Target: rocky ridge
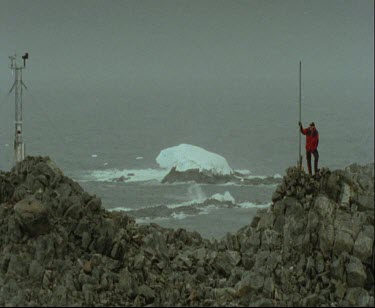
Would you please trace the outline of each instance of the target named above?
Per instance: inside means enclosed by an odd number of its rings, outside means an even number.
[[[64,176],[48,157],[28,157],[8,173],[0,172],[0,306],[7,306],[274,306],[374,306],[374,165],[352,165],[343,170],[322,169],[319,177],[312,177],[294,168],[287,169],[285,176],[273,195],[271,208],[259,211],[250,224],[234,234],[229,234],[220,241],[210,241],[202,238],[198,233],[162,228],[155,224],[137,225],[132,218],[121,212],[109,212],[102,208],[100,198],[87,193],[74,181]]]
[[[231,183],[243,185],[261,185],[278,184],[283,180],[276,177],[268,176],[263,178],[261,177],[256,177],[250,178],[244,175],[239,172],[235,172],[232,174],[221,175],[210,172],[205,170],[201,171],[198,169],[191,169],[184,171],[177,171],[174,166],[162,180],[161,183],[189,182],[193,182],[205,184],[220,184]]]

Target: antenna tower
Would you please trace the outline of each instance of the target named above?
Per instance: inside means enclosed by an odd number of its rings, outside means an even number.
[[[25,53],[22,57],[23,61],[23,65],[17,65],[17,55],[11,56],[9,58],[11,62],[10,65],[11,70],[14,72],[14,77],[15,79],[12,87],[9,92],[10,94],[14,89],[15,95],[15,129],[14,152],[14,158],[16,163],[17,163],[23,160],[25,156],[25,146],[23,142],[23,136],[22,123],[23,125],[22,116],[22,91],[23,87],[27,88],[22,80],[22,71],[26,66],[26,61],[28,58],[28,53]]]

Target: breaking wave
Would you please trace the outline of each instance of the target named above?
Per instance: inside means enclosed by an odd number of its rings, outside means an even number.
[[[260,204],[251,202],[245,202],[237,203],[228,191],[223,194],[216,194],[204,199],[200,198],[185,202],[174,204],[165,204],[146,207],[135,209],[117,207],[109,210],[112,211],[126,211],[131,216],[135,217],[138,222],[149,222],[155,219],[159,220],[164,219],[184,219],[190,216],[209,214],[211,211],[221,209],[244,209],[265,208],[271,205],[271,203]]]
[[[169,169],[156,169],[148,168],[146,169],[111,169],[93,170],[84,172],[75,177],[79,182],[114,182],[123,183],[146,182],[154,182],[161,183],[164,177],[169,173]],[[270,185],[274,185],[281,181],[282,177],[279,173],[272,176],[258,175],[251,175],[250,170],[237,170],[238,174],[241,174],[243,185]],[[230,182],[223,184],[217,184],[223,186],[238,185],[242,185],[237,183]],[[197,191],[191,191],[192,194],[200,193],[196,190]],[[202,195],[198,199],[206,198],[206,196]],[[168,184],[173,185],[185,184],[181,182],[176,184]],[[199,188],[191,188],[194,189],[201,189]]]
[[[89,171],[84,173],[80,175],[78,180],[82,182],[94,181],[95,182],[142,182],[155,181],[160,182],[165,177],[169,170],[165,169],[153,169],[149,168],[147,169],[127,169],[121,170],[117,169],[95,170]]]

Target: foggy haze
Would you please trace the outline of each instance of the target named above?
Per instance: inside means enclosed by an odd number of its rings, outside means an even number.
[[[60,1],[38,1],[0,0],[0,98],[3,99],[13,82],[8,57],[16,52],[20,56],[27,51],[30,56],[23,77],[35,100],[41,104],[65,141],[55,134],[48,135],[50,130],[25,92],[24,133],[29,152],[52,156],[66,164],[63,143],[78,144],[88,156],[100,144],[110,152],[130,151],[132,156],[150,153],[150,163],[161,149],[184,142],[192,143],[223,154],[236,167],[264,158],[264,166],[282,155],[282,168],[295,160],[298,131],[298,63],[302,60],[303,96],[303,124],[314,120],[320,128],[326,161],[329,154],[332,163],[336,151],[344,151],[348,163],[361,156],[365,161],[373,158],[374,86],[374,14],[374,1],[266,1]],[[4,106],[0,106],[1,125],[0,130],[1,143],[12,134],[13,100],[12,95]],[[340,139],[350,147],[353,137],[347,138],[343,126],[349,131],[356,131],[363,139],[359,145],[353,143],[353,148],[338,149],[331,141]]]

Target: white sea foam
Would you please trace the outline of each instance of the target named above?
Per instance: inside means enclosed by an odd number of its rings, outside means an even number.
[[[177,212],[179,213],[173,212],[171,215],[172,218],[181,220],[184,219],[190,215],[188,215],[182,212]]]
[[[219,194],[219,193],[213,195],[208,199],[215,200],[216,200],[220,202],[231,202],[229,203],[235,204],[235,200],[233,196],[227,191],[223,194]]]
[[[207,198],[206,194],[203,191],[200,185],[195,183],[188,187],[188,193],[189,199],[191,199],[200,203],[204,202]]]
[[[84,182],[87,181],[110,182],[113,182],[122,177],[126,179],[125,182],[134,182],[155,181],[160,182],[165,176],[168,172],[168,170],[162,169],[153,169],[149,168],[147,169],[128,169],[120,170],[116,169],[94,170],[86,173],[82,175],[80,181]]]
[[[166,205],[166,207],[171,209],[175,208],[184,207],[182,206],[187,206],[195,204],[201,204],[205,201],[202,202],[201,200],[189,200],[191,201],[187,201],[179,203],[175,203]]]
[[[160,183],[164,177],[169,173],[169,169],[156,169],[148,168],[146,169],[125,169],[121,170],[117,169],[102,169],[89,171],[79,175],[77,180],[83,182],[91,181],[102,182],[114,182],[118,179],[123,178],[125,183],[132,182],[145,182],[152,181]],[[191,182],[191,185],[188,192],[192,199],[198,200],[202,200],[207,198],[202,191],[201,186],[206,184],[196,184],[195,182]],[[264,179],[268,176],[257,175],[246,175],[245,177],[249,179]],[[241,186],[241,184],[230,182],[226,183],[216,185],[223,186]],[[173,184],[163,184],[166,185],[185,185],[189,183],[180,183],[178,182]],[[279,174],[275,174],[273,177],[276,179],[283,177]],[[104,162],[104,166],[108,166],[108,162]],[[273,184],[266,184],[269,185],[275,185]]]
[[[108,209],[108,211],[122,211],[126,212],[134,210],[134,209],[123,207],[118,207],[114,208]]]
[[[257,204],[252,202],[243,202],[236,205],[242,208],[265,208],[269,207],[272,203],[261,204]]]
[[[163,210],[164,213],[161,217],[157,216],[157,212],[148,216],[135,218],[137,223],[145,223],[156,222],[164,220],[173,219],[182,220],[192,216],[201,215],[205,215],[209,214],[213,211],[223,209],[227,209],[234,210],[239,208],[246,209],[254,209],[265,208],[269,207],[272,203],[260,204],[249,202],[243,202],[238,204],[234,204],[228,207],[228,204],[224,202],[222,204],[218,203],[214,204],[204,204],[196,202],[196,200],[191,200],[183,203],[166,205],[156,205],[135,209],[120,207],[109,209],[109,211],[125,211],[123,212],[142,210],[149,209],[155,207],[161,206],[165,206],[171,210],[165,217],[165,211]],[[228,195],[221,200],[229,200]],[[226,196],[225,194],[215,194],[222,197]],[[199,211],[189,211],[193,208],[196,208]],[[180,208],[184,206],[188,207],[186,209]],[[189,208],[190,205],[192,208]]]
[[[247,175],[243,178],[252,179],[265,179],[268,177],[264,175]]]
[[[215,194],[208,198],[202,193],[197,195],[189,201],[187,201],[179,203],[175,203],[166,205],[166,207],[171,208],[169,209],[175,208],[192,205],[197,204],[195,205],[200,205],[204,203],[205,201],[210,200],[216,200],[223,203],[228,202],[235,204],[235,200],[227,190],[224,194],[218,194],[220,193]]]
[[[235,204],[235,200],[233,196],[227,191],[223,194],[219,194],[219,193],[215,194],[208,198],[201,196],[197,198],[192,199],[192,200],[179,203],[169,204],[165,206],[169,208],[171,208],[169,209],[192,205],[202,205],[205,201],[210,200],[216,200],[220,202],[226,203],[229,202],[233,204]],[[205,208],[216,207],[216,205],[208,205],[210,206],[205,206]]]
[[[235,171],[245,176],[248,175],[250,175],[252,172],[250,170],[246,169],[236,169]]]

